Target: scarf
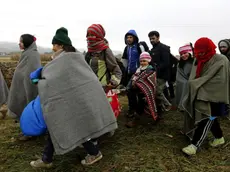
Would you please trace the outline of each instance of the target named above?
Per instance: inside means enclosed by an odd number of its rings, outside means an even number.
[[[86,34],[88,47],[88,52],[99,52],[104,50],[108,48],[109,48],[108,43],[108,41],[104,38],[105,36],[105,31],[103,27],[99,24],[94,24],[90,26],[87,30],[87,36]]]
[[[197,59],[197,63],[196,78],[199,78],[204,65],[207,62],[216,54],[216,47],[212,40],[208,39],[210,38],[203,37],[203,38],[198,39],[195,44],[194,48],[195,58]]]

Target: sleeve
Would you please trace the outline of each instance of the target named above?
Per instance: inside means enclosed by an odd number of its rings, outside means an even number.
[[[105,56],[106,62],[106,66],[111,75],[111,76],[110,80],[111,84],[116,86],[120,84],[122,76],[122,72],[118,64],[117,63],[116,59],[111,50],[111,49],[108,48],[106,51],[106,58]]]
[[[126,69],[128,65],[127,49],[127,46],[126,46],[123,53],[121,61],[123,64]]]
[[[169,68],[170,64],[170,57],[171,59],[170,54],[170,49],[168,48],[162,47],[161,54],[161,59],[162,63],[160,63],[157,67],[162,71],[168,68]]]

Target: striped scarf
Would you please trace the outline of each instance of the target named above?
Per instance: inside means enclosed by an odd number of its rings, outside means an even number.
[[[87,36],[86,34],[88,47],[88,52],[99,52],[104,50],[108,48],[109,48],[107,40],[103,37],[105,37],[105,31],[103,27],[99,24],[94,24],[90,26],[87,30]]]

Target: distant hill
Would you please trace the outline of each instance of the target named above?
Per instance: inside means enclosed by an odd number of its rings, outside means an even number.
[[[13,52],[17,52],[21,51],[19,49],[18,43],[10,42],[0,42],[0,52],[4,52],[9,53]],[[41,54],[45,53],[52,52],[51,48],[44,47],[40,46],[38,46],[38,49]],[[123,53],[120,51],[113,51],[114,55],[117,55]],[[79,48],[75,47],[81,52],[87,51],[85,50],[87,49]]]
[[[18,43],[8,42],[0,42],[0,52],[4,52],[9,53],[13,52],[17,52],[21,51],[19,49]],[[49,48],[45,48],[45,47],[38,46],[38,49],[40,53],[50,52],[53,51]]]

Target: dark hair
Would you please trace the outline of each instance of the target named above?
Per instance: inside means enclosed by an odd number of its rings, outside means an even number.
[[[149,31],[148,37],[156,36],[158,39],[160,36],[160,35],[158,31],[151,31],[150,33]]]
[[[194,60],[194,59],[190,53],[189,54],[189,58],[186,60],[179,60],[179,67],[182,68],[183,68],[186,63],[191,63],[192,64]]]
[[[22,42],[24,46],[25,50],[26,49],[35,41],[36,41],[36,39],[33,35],[29,34],[24,34],[22,35],[21,36]]]
[[[75,46],[74,48],[72,45],[63,45],[63,50],[66,52],[76,52]]]

